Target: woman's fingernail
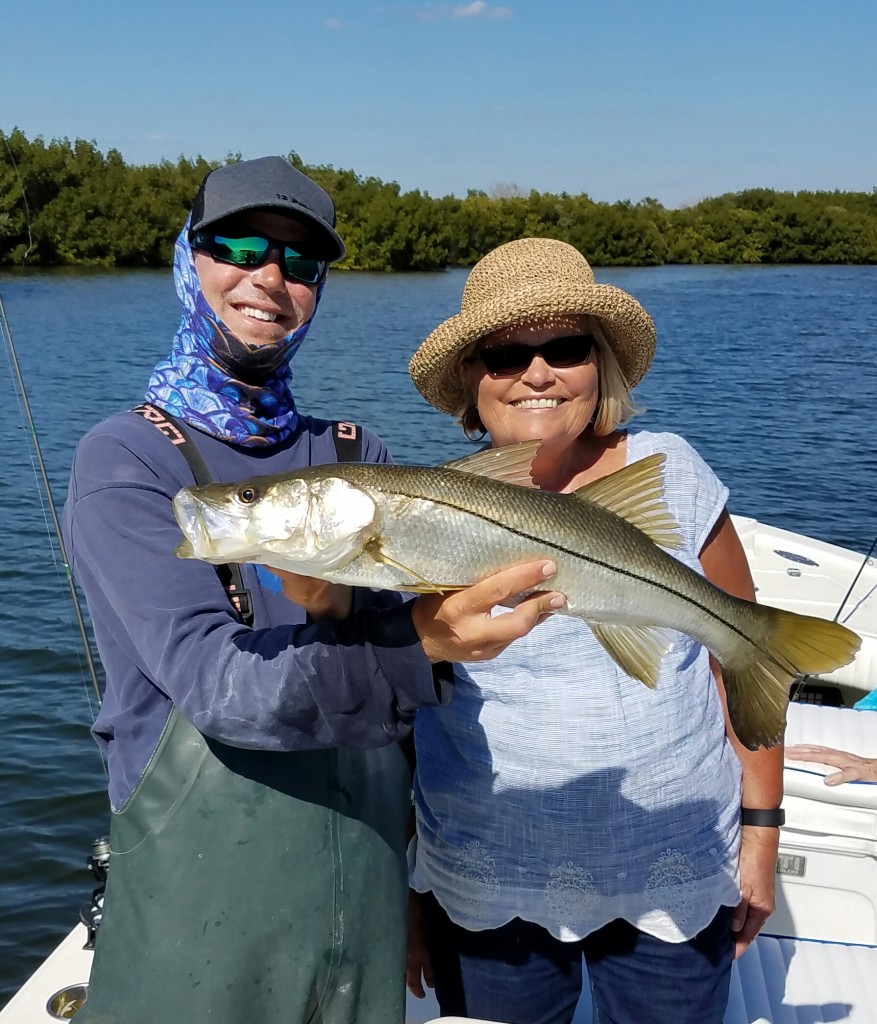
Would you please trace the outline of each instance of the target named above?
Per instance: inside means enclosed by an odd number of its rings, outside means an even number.
[[[552,560],[543,564],[542,570],[545,577],[550,577],[556,574],[557,570],[557,566]]]
[[[557,594],[549,600],[549,606],[553,609],[560,609],[566,605],[566,600],[565,596],[561,594]]]

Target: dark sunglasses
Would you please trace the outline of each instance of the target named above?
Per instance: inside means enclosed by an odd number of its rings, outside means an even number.
[[[218,261],[240,267],[253,268],[261,266],[272,252],[280,252],[279,266],[286,280],[307,284],[316,284],[324,274],[327,262],[303,255],[287,243],[261,234],[250,234],[240,237],[231,237],[206,231],[196,231],[191,237],[191,247],[205,252]]]
[[[568,368],[586,363],[595,343],[592,335],[575,335],[556,338],[537,346],[532,346],[517,342],[482,348],[476,356],[491,375],[500,377],[517,375],[527,370],[536,354],[540,355],[549,366],[556,368]]]

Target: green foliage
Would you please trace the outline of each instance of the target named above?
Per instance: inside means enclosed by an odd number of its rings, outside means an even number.
[[[347,245],[346,270],[428,270],[471,265],[495,246],[525,236],[553,237],[572,243],[596,266],[721,263],[877,263],[877,192],[779,192],[757,188],[707,199],[694,206],[670,211],[654,198],[610,203],[595,202],[586,194],[525,193],[516,186],[498,187],[492,195],[472,190],[464,197],[433,198],[416,190],[403,193],[398,184],[328,166],[307,166],[293,150],[287,158],[332,194],[338,210],[338,228]],[[27,139],[18,128],[7,134],[0,132],[0,265],[43,265],[161,266],[171,264],[174,244],[202,178],[216,164],[197,158],[144,166],[127,165],[116,149],[102,155],[93,141]],[[229,153],[224,163],[240,161],[241,153]]]

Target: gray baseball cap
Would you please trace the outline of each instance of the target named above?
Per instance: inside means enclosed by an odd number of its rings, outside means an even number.
[[[195,198],[191,213],[190,234],[233,215],[254,209],[269,209],[288,214],[313,229],[315,241],[319,244],[318,256],[331,262],[339,260],[345,255],[345,246],[335,229],[335,210],[333,200],[322,188],[280,156],[269,156],[218,167],[206,175]]]

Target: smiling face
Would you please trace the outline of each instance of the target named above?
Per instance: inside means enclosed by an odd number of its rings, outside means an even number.
[[[545,448],[561,451],[570,448],[586,429],[596,410],[599,394],[598,385],[597,352],[595,347],[586,362],[572,367],[554,368],[537,353],[527,368],[511,376],[492,376],[477,357],[478,350],[515,341],[534,348],[556,338],[589,333],[585,316],[569,315],[540,320],[494,332],[481,340],[474,358],[465,362],[462,367],[463,382],[475,399],[479,416],[494,445],[498,446],[538,439],[543,440]]]
[[[277,342],[310,319],[315,309],[317,286],[287,280],[281,272],[276,251],[270,254],[259,267],[246,268],[220,262],[203,251],[194,250],[194,261],[204,299],[213,311],[240,341],[256,346]],[[222,224],[226,230],[244,228],[293,245],[308,241],[308,231],[303,225],[288,216],[268,210],[253,210]]]

